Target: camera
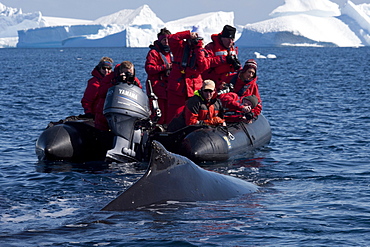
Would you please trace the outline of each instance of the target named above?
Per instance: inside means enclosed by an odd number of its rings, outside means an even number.
[[[134,82],[135,78],[135,77],[132,73],[128,72],[124,72],[122,73],[116,78],[117,82],[121,82],[130,83]]]
[[[202,39],[204,38],[198,37],[196,38],[192,39],[191,38],[191,42],[193,45],[197,45],[204,40]]]

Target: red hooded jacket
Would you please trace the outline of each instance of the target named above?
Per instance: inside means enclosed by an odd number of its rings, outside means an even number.
[[[167,94],[166,89],[167,91],[168,76],[169,70],[168,72],[166,68],[166,64],[171,64],[171,53],[162,51],[161,50],[158,44],[158,40],[153,43],[155,44],[150,46],[151,50],[147,54],[145,65],[145,70],[148,76],[147,79],[151,81],[152,87],[154,92],[158,98],[163,99],[167,99]],[[146,92],[149,93],[148,86],[146,88]]]
[[[96,66],[92,71],[91,74],[93,77],[89,79],[83,97],[81,101],[82,106],[84,110],[85,114],[90,113],[94,115],[95,115],[95,112],[96,108],[98,91],[100,84],[104,77],[99,71]]]

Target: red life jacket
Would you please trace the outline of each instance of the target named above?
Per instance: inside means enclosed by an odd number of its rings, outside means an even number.
[[[211,37],[213,42],[212,42],[205,47],[207,50],[211,50],[212,51],[214,56],[219,56],[226,60],[226,56],[229,55],[237,55],[237,51],[238,50],[233,47],[229,48],[229,49],[224,47],[221,42],[221,39],[220,34],[213,34]],[[235,72],[235,70],[232,65],[226,63],[218,66],[214,68],[214,73],[219,74],[226,74],[231,72]]]

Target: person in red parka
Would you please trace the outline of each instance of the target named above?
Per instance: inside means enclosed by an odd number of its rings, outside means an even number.
[[[143,88],[139,80],[135,75],[135,71],[134,66],[130,61],[123,61],[122,63],[115,65],[114,72],[105,77],[102,81],[98,91],[98,99],[96,107],[95,128],[105,131],[108,131],[109,129],[108,123],[103,113],[106,96],[108,89],[116,84],[120,83],[124,83],[133,84],[141,88]]]
[[[250,123],[258,117],[251,111],[258,105],[258,98],[254,95],[248,96],[241,98],[235,93],[232,92],[221,95],[220,99],[224,110],[224,118],[227,123],[237,122],[241,122]]]
[[[178,130],[186,126],[191,125],[203,125],[216,126],[221,125],[225,126],[225,121],[223,118],[223,109],[221,103],[218,98],[214,98],[213,96],[216,92],[215,87],[215,83],[211,80],[205,80],[200,90],[195,91],[194,96],[188,99],[184,108],[182,112],[177,115],[169,124],[168,129],[170,132]]]
[[[173,57],[172,69],[169,75],[168,82],[167,95],[168,105],[166,123],[169,123],[173,117],[180,113],[185,105],[186,100],[193,96],[195,91],[200,89],[202,85],[202,80],[201,73],[212,66],[227,62],[221,57],[210,57],[203,47],[203,41],[202,37],[198,37],[198,33],[187,30],[169,35],[169,44]]]
[[[168,38],[171,32],[163,27],[157,35],[158,40],[154,41],[154,44],[149,46],[150,50],[147,55],[145,65],[145,70],[147,74],[146,89],[148,96],[150,96],[150,92],[148,83],[151,83],[152,88],[154,93],[158,98],[158,104],[161,111],[161,117],[157,123],[160,124],[164,124],[166,119],[167,107],[167,89],[168,77],[172,67],[172,62],[170,48],[168,44]],[[153,119],[154,115],[150,117]]]
[[[253,113],[253,117],[257,117],[261,113],[262,109],[262,102],[259,91],[257,81],[258,77],[257,76],[257,63],[254,59],[250,59],[245,62],[245,64],[242,69],[235,75],[231,79],[229,85],[230,91],[236,93],[240,99],[247,96],[255,95],[258,100],[258,104],[250,111]],[[224,102],[226,97],[231,93],[219,94],[220,102]]]
[[[225,25],[221,33],[217,34],[213,34],[211,37],[212,41],[205,46],[205,49],[209,52],[210,56],[218,56],[223,57],[227,60],[227,64],[220,64],[209,69],[203,72],[202,75],[203,79],[209,79],[213,80],[216,84],[216,88],[218,88],[222,82],[228,82],[233,74],[241,68],[240,62],[237,56],[237,49],[234,43],[236,28],[229,25]]]
[[[104,77],[110,74],[112,70],[113,62],[112,58],[107,57],[103,57],[99,62],[99,64],[92,70],[91,74],[93,77],[89,79],[82,99],[81,102],[85,114],[84,115],[80,115],[80,117],[87,118],[95,118],[95,107],[96,109],[98,91],[100,84]]]

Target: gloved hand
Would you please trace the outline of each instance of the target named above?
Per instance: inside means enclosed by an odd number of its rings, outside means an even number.
[[[85,114],[81,114],[77,117],[82,118],[91,119],[95,119],[95,115],[91,113],[87,113]]]
[[[233,60],[234,60],[232,55],[227,55],[226,57],[226,61],[227,63],[232,65],[233,64]]]
[[[217,117],[210,118],[212,119],[203,120],[203,121],[206,125],[210,125],[215,126],[222,125],[225,121],[224,119],[220,119],[222,118],[215,116]]]
[[[252,120],[254,117],[254,113],[250,112],[246,113],[244,115],[247,120]]]
[[[239,70],[241,68],[241,64],[237,57],[234,55],[229,55],[225,57],[227,58],[226,59],[227,63],[233,66],[235,70]]]

